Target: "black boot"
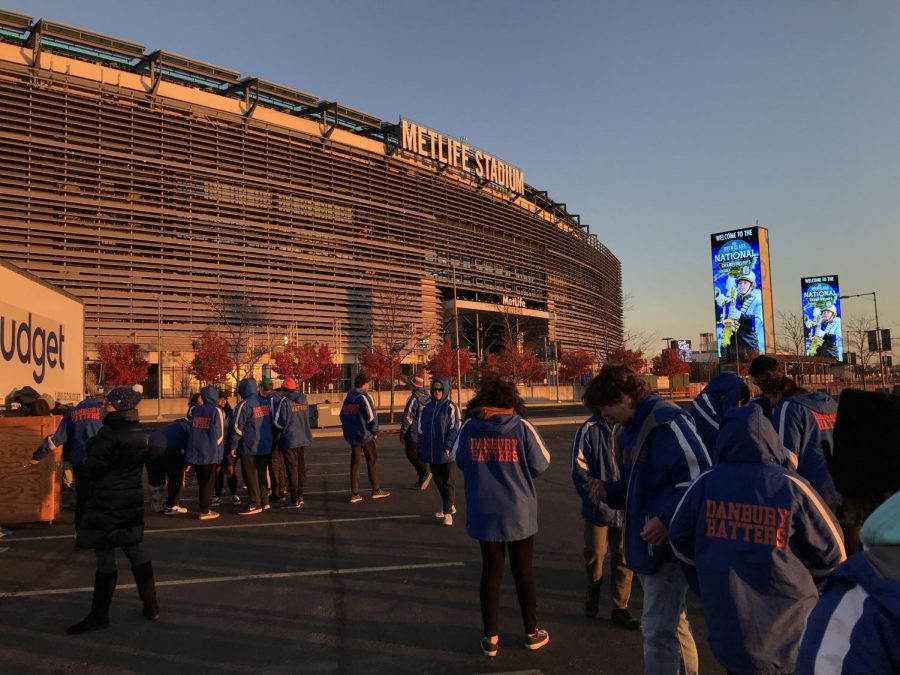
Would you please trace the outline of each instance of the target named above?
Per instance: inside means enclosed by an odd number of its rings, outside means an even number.
[[[94,589],[90,614],[80,622],[67,628],[67,634],[74,635],[109,627],[109,609],[116,586],[117,580],[117,572],[107,573],[97,571],[95,575]]]
[[[140,598],[143,602],[143,616],[151,621],[159,618],[159,610],[157,601],[154,576],[151,561],[146,562],[132,567],[132,570]]]

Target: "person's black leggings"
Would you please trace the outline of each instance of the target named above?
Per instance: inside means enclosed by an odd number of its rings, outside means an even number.
[[[433,476],[434,482],[442,498],[442,506],[444,514],[450,514],[455,500],[455,489],[453,471],[453,463],[449,462],[442,464],[431,464],[431,472]]]
[[[306,478],[305,451],[305,447],[297,447],[283,450],[282,449],[291,501],[294,503],[302,499]]]
[[[184,478],[184,458],[180,451],[166,452],[164,460],[167,482],[167,495],[165,505],[168,507],[172,507],[178,504],[180,493]]]
[[[536,588],[533,573],[533,557],[534,535],[523,540],[508,542],[492,542],[480,541],[483,564],[480,588],[480,600],[485,636],[492,637],[498,634],[498,617],[500,597],[500,588],[503,574],[505,551],[509,550],[510,566],[513,575],[522,618],[526,634],[532,634],[536,629]]]
[[[199,490],[199,507],[200,513],[206,513],[210,511],[214,488],[215,476],[217,464],[209,464],[207,465],[194,465],[194,469],[196,473]]]
[[[111,574],[116,573],[117,569],[114,547],[106,549],[95,549],[97,571],[106,574]],[[136,543],[123,546],[121,548],[130,562],[132,567],[148,562],[149,558],[143,548],[141,543]]]
[[[224,486],[225,480],[227,478],[228,485],[231,496],[237,495],[238,477],[233,463],[227,458],[222,461],[216,475],[215,484],[215,497],[221,498]]]

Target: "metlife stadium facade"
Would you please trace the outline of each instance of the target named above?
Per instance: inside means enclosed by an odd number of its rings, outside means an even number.
[[[258,340],[286,337],[329,343],[345,365],[373,340],[373,326],[388,296],[399,302],[404,329],[420,337],[458,311],[463,343],[483,354],[514,321],[525,341],[548,354],[546,345],[603,351],[621,346],[623,330],[620,261],[564,206],[525,182],[523,172],[482,151],[408,121],[388,122],[317,97],[215,66],[79,29],[0,11],[0,257],[85,300],[85,346],[90,351],[98,341],[133,340],[152,348],[160,334],[165,351],[190,352],[192,341],[216,323],[215,303],[239,296],[250,301],[260,317]]]

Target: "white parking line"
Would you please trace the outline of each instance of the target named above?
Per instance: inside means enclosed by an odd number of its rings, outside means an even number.
[[[270,527],[291,527],[305,525],[358,522],[389,520],[414,519],[424,517],[417,514],[396,515],[350,518],[287,521],[275,522],[257,522],[228,525],[211,525],[165,529],[151,529],[145,530],[145,535],[156,534],[176,534],[184,532],[219,530],[244,529]],[[9,543],[15,543],[27,541],[41,541],[67,539],[72,540],[73,534],[59,535],[35,537],[17,537],[9,539]],[[266,517],[262,513],[259,517]]]
[[[228,582],[243,580],[261,580],[336,575],[344,575],[455,567],[465,566],[463,562],[436,563],[339,569],[330,569],[277,573],[269,573],[160,581],[155,582],[156,587],[193,585]],[[28,597],[92,592],[94,587],[75,587],[77,588],[49,589],[0,593],[0,598],[7,598]],[[116,589],[136,588],[134,584],[120,585]]]

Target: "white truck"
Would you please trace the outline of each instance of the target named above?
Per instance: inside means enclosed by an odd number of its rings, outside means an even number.
[[[0,401],[14,390],[29,385],[41,394],[47,393],[62,404],[78,403],[84,396],[84,304],[81,299],[7,262],[0,260]]]

